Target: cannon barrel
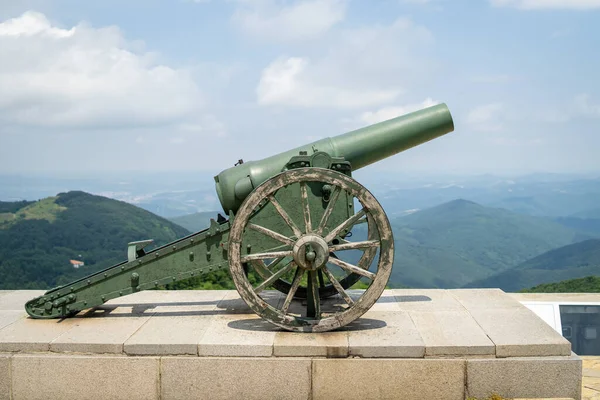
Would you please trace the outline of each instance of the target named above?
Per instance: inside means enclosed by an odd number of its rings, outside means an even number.
[[[310,154],[316,151],[323,151],[334,157],[343,157],[350,162],[353,170],[357,170],[376,162],[446,134],[454,130],[454,125],[452,117],[446,103],[433,106],[336,136],[319,140],[261,160],[246,162],[220,172],[215,178],[216,189],[221,205],[227,214],[230,210],[236,212],[248,194],[259,185],[268,179],[282,171],[288,161],[303,150]]]

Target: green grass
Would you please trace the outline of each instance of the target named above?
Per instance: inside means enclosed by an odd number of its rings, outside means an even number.
[[[4,213],[0,214],[0,229],[6,229],[21,220],[45,220],[49,222],[54,222],[59,214],[67,209],[66,207],[55,204],[58,197],[49,197],[29,204],[11,213]]]

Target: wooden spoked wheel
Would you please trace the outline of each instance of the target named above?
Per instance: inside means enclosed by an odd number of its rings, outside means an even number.
[[[269,179],[259,186],[245,199],[231,225],[228,250],[231,274],[239,294],[253,311],[266,320],[289,331],[314,332],[330,331],[344,326],[358,318],[371,308],[381,295],[389,279],[393,262],[394,248],[392,230],[383,208],[370,192],[354,179],[336,171],[319,168],[300,168],[283,172]],[[266,203],[271,202],[293,234],[289,237],[252,222],[255,211]],[[328,186],[331,191],[331,200],[318,220],[314,218],[309,205],[308,186],[315,183]],[[329,223],[337,200],[343,192],[360,203],[361,209],[342,222]],[[281,243],[275,250],[248,254],[245,249],[252,246],[243,239],[248,230],[258,232]],[[343,278],[336,277],[332,271],[336,268],[347,276],[354,274],[359,276],[368,287],[363,290],[349,291],[340,284]],[[297,207],[287,211],[276,198],[277,191],[293,185],[299,186],[300,198],[293,202],[287,202],[286,207]],[[366,240],[351,242],[343,239],[342,234],[361,222],[367,222],[368,232]],[[284,299],[274,300],[267,289],[286,276],[291,276],[291,284]],[[354,250],[365,251],[356,264],[343,260],[343,252]],[[328,285],[334,288],[338,294],[328,299],[321,297],[319,288]],[[293,300],[300,287],[305,289],[305,301]],[[304,224],[296,224],[289,215],[302,215]],[[245,267],[253,269],[258,279],[251,279]],[[371,265],[376,257],[376,266]]]

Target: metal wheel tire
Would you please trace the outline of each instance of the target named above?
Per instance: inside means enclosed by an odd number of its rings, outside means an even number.
[[[372,307],[381,295],[389,279],[393,263],[394,247],[392,230],[383,208],[370,192],[355,180],[343,174],[331,170],[318,168],[300,168],[283,172],[269,179],[258,187],[245,199],[231,225],[228,249],[231,276],[240,295],[252,310],[264,319],[286,330],[304,332],[322,332],[337,329],[357,319]],[[306,182],[322,182],[345,191],[360,202],[362,209],[344,222],[322,233],[322,228],[327,226],[327,217],[323,218],[318,227],[300,236],[293,244],[289,244],[290,250],[243,255],[241,250],[245,229],[248,228],[254,211],[260,203],[283,187],[293,184],[300,184],[302,195],[298,202],[306,213],[310,216],[306,186]],[[378,247],[380,252],[376,271],[371,271],[331,257],[325,258],[326,263],[317,265],[316,261],[307,262],[300,259],[311,246],[316,247],[317,260],[321,260],[325,253],[357,249]],[[270,275],[255,289],[244,271],[244,264],[273,258],[294,256],[293,261],[274,274],[266,270]],[[349,272],[366,277],[370,280],[370,285],[357,299],[352,298],[330,272],[327,267],[328,262]],[[341,231],[357,222],[362,216],[367,216],[367,220],[372,219],[369,229],[373,228],[377,231],[374,239],[352,244],[344,243],[335,245],[331,242]],[[281,270],[295,271],[294,279],[282,305],[273,306],[260,296],[261,290],[272,285],[282,274]],[[318,290],[317,277],[317,270],[322,270],[338,293],[343,303],[339,308],[329,313],[321,311],[322,299]],[[289,310],[298,287],[304,274],[308,276],[307,283],[306,310],[299,316]],[[282,235],[272,231],[266,232],[264,226],[257,229],[271,236]]]

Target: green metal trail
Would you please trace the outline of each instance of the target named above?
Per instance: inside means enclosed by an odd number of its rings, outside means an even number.
[[[34,318],[59,318],[75,314],[82,310],[101,305],[109,300],[143,290],[156,288],[165,284],[201,275],[221,269],[229,268],[227,257],[227,247],[230,225],[229,221],[219,224],[212,220],[210,228],[177,240],[156,249],[136,259],[125,261],[66,285],[49,290],[45,294],[27,302],[25,308],[28,314]]]

